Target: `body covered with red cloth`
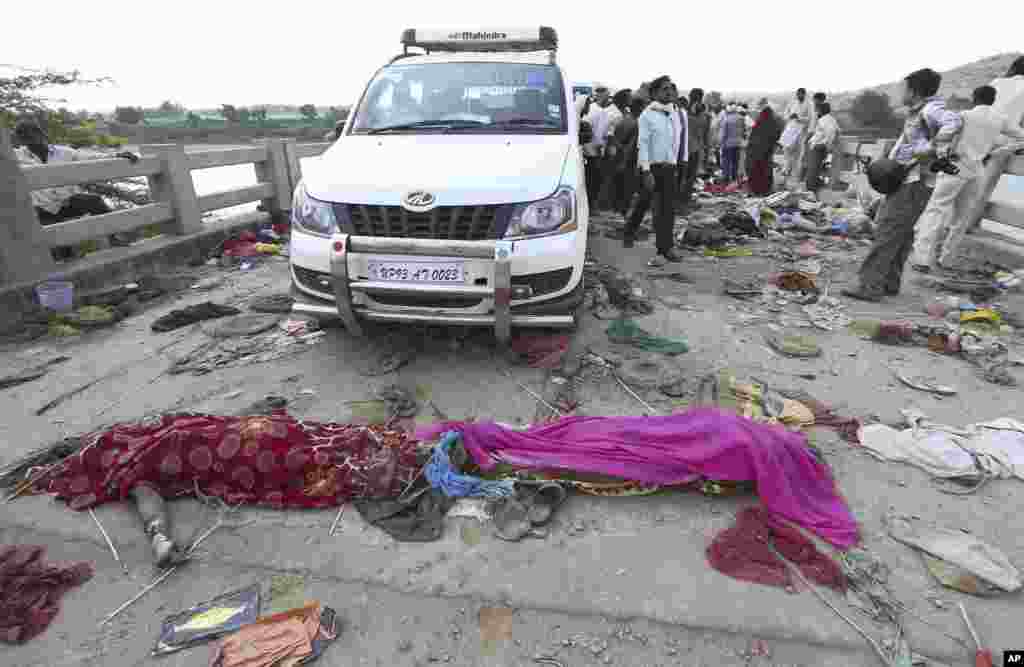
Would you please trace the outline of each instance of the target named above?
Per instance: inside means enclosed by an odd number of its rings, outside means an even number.
[[[166,498],[194,494],[198,486],[203,494],[218,497],[231,504],[259,504],[275,508],[321,508],[339,505],[354,498],[396,497],[418,474],[416,445],[405,434],[374,427],[302,421],[282,413],[265,416],[239,417],[200,415],[168,415],[140,423],[122,424],[84,437],[84,448],[64,461],[45,487],[79,511],[110,501],[124,500],[135,485],[146,483]]]

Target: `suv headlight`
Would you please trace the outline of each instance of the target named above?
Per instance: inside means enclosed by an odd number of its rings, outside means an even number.
[[[575,191],[569,187],[561,187],[552,196],[542,200],[516,206],[511,215],[509,226],[504,236],[508,238],[536,235],[557,232],[573,231],[577,228]]]
[[[291,213],[291,223],[303,230],[316,234],[329,236],[338,231],[339,227],[331,203],[318,200],[308,195],[304,185],[301,181],[296,187],[293,197]]]

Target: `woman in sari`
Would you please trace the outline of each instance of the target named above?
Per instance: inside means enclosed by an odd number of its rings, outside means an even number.
[[[776,147],[782,133],[782,126],[766,99],[762,99],[759,105],[761,110],[750,135],[748,149],[748,156],[750,161],[749,178],[749,184],[750,192],[755,195],[764,196],[771,193],[774,183],[774,162],[773,158]]]

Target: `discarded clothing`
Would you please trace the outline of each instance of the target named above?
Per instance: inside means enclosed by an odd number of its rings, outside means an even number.
[[[889,528],[889,534],[893,539],[918,549],[942,560],[964,569],[1007,592],[1017,591],[1024,585],[1019,572],[1008,559],[1002,551],[965,533],[936,527],[930,527],[903,519],[895,519]]]
[[[809,337],[793,335],[785,335],[774,332],[770,332],[765,335],[765,339],[769,346],[775,351],[790,357],[801,358],[811,358],[821,356],[822,350],[815,340]]]
[[[243,627],[256,621],[260,608],[260,586],[255,584],[244,589],[223,595],[195,606],[190,609],[167,617],[163,621],[161,631],[151,655],[156,656],[166,655],[198,645],[236,631]]]
[[[0,641],[7,643],[20,643],[27,642],[45,631],[60,612],[60,600],[67,591],[84,583],[92,578],[94,571],[90,563],[85,562],[57,565],[44,563],[45,546],[14,546],[0,547]]]
[[[763,236],[758,224],[751,215],[745,211],[735,211],[723,214],[719,220],[723,227],[730,231],[741,234],[751,236]]]
[[[676,356],[688,352],[688,344],[684,341],[653,336],[641,328],[634,321],[624,318],[613,321],[606,330],[609,340],[617,344],[630,345],[651,352],[659,353],[671,356]]]
[[[717,223],[709,225],[693,226],[688,226],[684,232],[682,242],[684,245],[693,247],[700,246],[704,246],[714,248],[722,245],[730,239],[730,235],[723,225]]]
[[[473,497],[501,498],[510,496],[515,492],[514,482],[510,480],[491,481],[459,473],[453,466],[447,450],[461,441],[460,433],[453,431],[444,435],[439,443],[434,447],[431,459],[425,469],[424,473],[431,486],[441,490],[450,498]]]
[[[721,249],[705,248],[704,255],[708,257],[729,258],[753,256],[752,250],[745,248],[727,248]]]
[[[156,320],[150,328],[155,332],[161,333],[171,331],[202,321],[240,314],[241,311],[232,307],[216,304],[211,301],[176,310]]]
[[[521,431],[513,431],[493,423],[444,423],[420,431],[418,437],[429,440],[451,430],[460,431],[473,462],[486,472],[501,463],[520,468],[598,474],[656,485],[686,484],[704,478],[727,481],[754,481],[766,510],[802,525],[842,549],[859,541],[856,522],[839,493],[827,467],[817,460],[807,446],[806,436],[778,426],[757,423],[717,409],[700,408],[667,417],[569,417]]]
[[[981,473],[976,464],[975,459],[971,454],[958,444],[951,434],[941,431],[931,431],[909,428],[901,431],[883,424],[873,424],[861,428],[859,435],[859,442],[880,460],[887,461],[908,463],[924,470],[934,477],[948,479],[976,477]]]
[[[528,363],[531,367],[549,369],[558,368],[570,345],[570,337],[566,335],[528,334],[520,334],[510,342],[512,351],[519,355],[527,358]]]
[[[776,285],[781,288],[790,291],[813,291],[817,290],[816,282],[814,276],[808,273],[793,271],[786,272],[770,277],[769,282]]]
[[[808,579],[840,591],[845,590],[846,584],[842,570],[836,562],[819,551],[811,541],[797,530],[760,508],[745,508],[738,514],[734,525],[719,533],[705,550],[711,568],[736,579],[780,587],[795,586],[790,568],[769,547],[774,546],[781,556],[795,564]]]
[[[922,413],[903,411],[909,427],[901,431],[884,425],[873,425],[862,428],[860,436],[862,443],[877,457],[883,460],[906,462],[923,469],[935,477],[952,479],[988,477],[1024,479],[1024,424],[1007,418],[967,426],[962,429],[928,422]]]
[[[300,608],[261,618],[253,623],[242,628],[238,632],[222,641],[215,651],[210,667],[293,667],[311,662],[322,654],[326,646],[337,637],[336,616],[334,610],[328,607],[321,610],[320,603],[312,603]]]
[[[122,424],[82,437],[86,445],[39,484],[77,510],[126,499],[133,486],[146,481],[165,498],[192,495],[198,486],[204,494],[220,498],[230,504],[259,504],[275,508],[327,508],[361,497],[396,497],[419,473],[416,445],[405,434],[381,428],[298,420],[282,413],[264,416],[240,417],[200,415],[168,415],[140,423]]]
[[[423,488],[420,493],[411,494],[411,499],[356,500],[354,504],[359,513],[366,522],[379,528],[396,540],[406,542],[426,542],[439,540],[443,534],[443,520],[448,511],[455,504],[455,499],[447,496],[439,489]]]

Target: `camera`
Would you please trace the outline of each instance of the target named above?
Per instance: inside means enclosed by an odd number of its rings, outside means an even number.
[[[943,156],[933,161],[930,166],[930,171],[933,173],[944,173],[948,175],[958,175],[961,169],[953,162],[957,159],[956,156]]]

